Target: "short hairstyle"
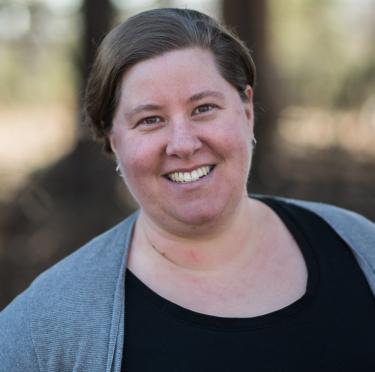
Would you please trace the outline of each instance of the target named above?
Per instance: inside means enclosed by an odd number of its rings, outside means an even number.
[[[161,8],[142,12],[128,19],[113,29],[104,39],[100,45],[88,79],[84,102],[84,121],[93,130],[97,140],[104,142],[104,148],[106,152],[112,153],[109,139],[112,123],[120,98],[122,77],[130,67],[140,62],[163,54],[170,51],[192,47],[199,47],[212,52],[219,72],[225,80],[237,89],[242,99],[246,99],[245,89],[247,85],[254,87],[255,81],[255,66],[248,49],[238,37],[223,25],[203,13],[191,9]]]

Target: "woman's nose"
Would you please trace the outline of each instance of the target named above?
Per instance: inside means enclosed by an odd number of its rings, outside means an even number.
[[[170,136],[167,144],[166,151],[167,155],[172,156],[176,156],[180,158],[189,158],[197,151],[202,147],[202,143],[194,131],[192,124],[187,121],[183,121],[178,123],[173,123],[171,130]]]

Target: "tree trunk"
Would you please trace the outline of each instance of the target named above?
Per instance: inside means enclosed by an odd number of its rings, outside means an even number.
[[[89,239],[112,226],[130,212],[128,194],[115,170],[115,164],[102,154],[98,145],[94,144],[87,134],[81,134],[80,139],[73,151],[51,166],[31,176],[29,182],[8,205],[0,205],[0,279],[0,310],[16,295],[26,288],[34,277],[53,264],[79,247]],[[77,97],[81,97],[96,50],[97,46],[111,25],[112,12],[109,0],[85,0],[83,6],[83,32],[81,43],[82,56],[77,67],[78,72]],[[81,122],[77,114],[78,126]]]
[[[255,133],[258,143],[255,153],[250,185],[252,191],[259,188],[263,190],[270,178],[269,172],[272,172],[272,144],[274,137],[277,116],[280,109],[280,105],[277,93],[275,80],[275,74],[272,68],[268,48],[268,37],[267,33],[268,13],[266,0],[223,0],[223,18],[226,24],[232,28],[247,45],[251,52],[257,67],[257,81],[255,89],[254,101],[255,113]]]
[[[94,59],[97,48],[103,38],[110,29],[111,27],[113,16],[113,11],[111,3],[109,0],[84,0],[82,12],[83,24],[82,44],[83,56],[80,71],[83,84],[86,83],[89,71]]]

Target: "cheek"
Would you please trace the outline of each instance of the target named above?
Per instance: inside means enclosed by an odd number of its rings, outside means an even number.
[[[132,149],[135,151],[128,151],[124,152],[120,155],[123,175],[123,179],[126,185],[130,192],[138,203],[142,204],[142,198],[141,196],[147,193],[147,189],[150,183],[145,177],[147,174],[147,162],[141,160],[139,152],[137,149]]]
[[[139,177],[143,177],[155,174],[158,172],[158,159],[156,146],[153,145],[153,142],[146,139],[129,137],[127,140],[123,140],[121,144],[121,148],[118,153],[122,166],[125,179],[129,186],[137,182]]]
[[[251,145],[252,133],[250,128],[245,121],[239,121],[231,120],[233,121],[228,121],[222,134],[224,148],[226,147],[231,157],[247,157],[251,149]]]
[[[234,122],[231,127],[226,131],[223,145],[222,145],[226,152],[225,157],[230,160],[231,165],[232,169],[232,177],[238,180],[243,178],[247,179],[250,168],[252,155],[251,139],[252,137],[251,131],[248,126],[243,125],[241,126]]]
[[[125,177],[130,179],[136,177],[144,172],[146,168],[148,163],[145,159],[145,153],[142,157],[142,151],[140,147],[135,147],[130,144],[128,144],[120,156],[121,160],[121,164],[122,164]]]

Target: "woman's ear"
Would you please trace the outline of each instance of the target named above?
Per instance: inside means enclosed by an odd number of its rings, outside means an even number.
[[[246,85],[245,91],[244,92],[247,98],[251,103],[253,99],[253,90],[251,86],[250,85]]]
[[[253,90],[251,86],[249,85],[247,85],[244,92],[245,94],[244,102],[245,112],[247,118],[252,129],[253,127],[253,119],[254,115],[253,110]]]
[[[116,138],[112,130],[111,130],[109,134],[108,135],[108,140],[111,147],[112,152],[116,155],[117,146],[116,139]]]

